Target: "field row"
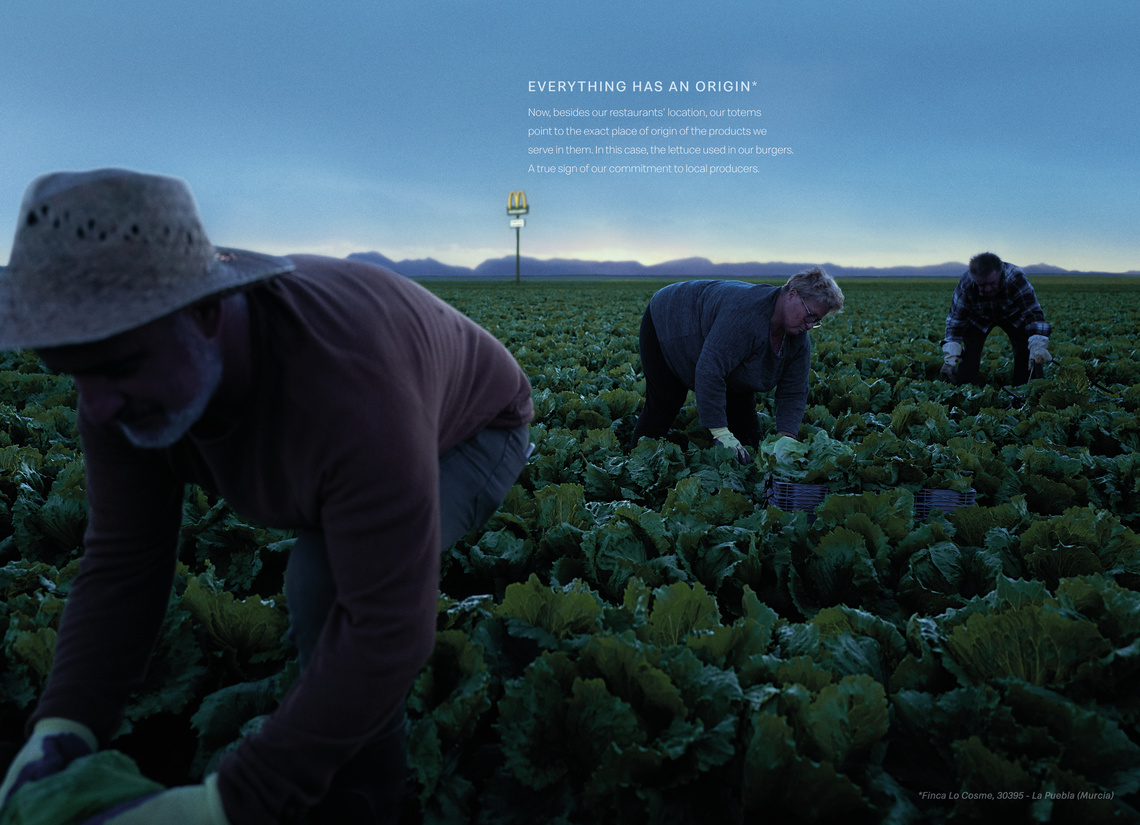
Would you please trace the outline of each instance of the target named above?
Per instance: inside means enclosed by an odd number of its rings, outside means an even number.
[[[983,387],[954,387],[938,380],[939,346],[953,281],[847,281],[845,311],[813,333],[813,373],[798,457],[777,463],[767,441],[751,464],[740,465],[700,427],[691,397],[669,436],[624,449],[644,397],[636,337],[641,315],[658,283],[430,284],[432,290],[489,329],[514,353],[534,384],[536,452],[498,514],[444,553],[436,653],[409,698],[414,794],[406,822],[739,823],[764,815],[791,822],[954,822],[994,813],[1035,822],[1133,821],[1140,784],[1140,703],[1130,686],[1140,677],[1140,447],[1139,280],[1039,278],[1034,285],[1054,330],[1046,379],[1004,388],[1012,361],[1004,336],[995,333],[982,364]],[[133,701],[117,744],[167,784],[195,778],[269,711],[296,674],[281,580],[292,535],[248,523],[211,496],[192,488],[186,501],[180,572],[149,684]],[[0,679],[0,736],[14,741],[49,668],[54,631],[78,557],[86,514],[70,384],[43,372],[29,354],[14,354],[0,364],[0,618],[7,667]],[[827,496],[810,511],[770,506],[774,482],[822,486]],[[915,506],[932,489],[976,499],[949,512]],[[766,424],[774,411],[762,395],[757,412]]]

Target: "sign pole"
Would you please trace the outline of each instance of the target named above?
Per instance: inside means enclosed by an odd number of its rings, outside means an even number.
[[[512,218],[509,225],[516,229],[516,284],[520,284],[520,232],[526,221],[520,216],[528,213],[529,209],[525,194],[522,190],[509,192],[507,212]]]

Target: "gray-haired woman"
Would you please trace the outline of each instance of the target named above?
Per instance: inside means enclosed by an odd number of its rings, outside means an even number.
[[[680,282],[662,288],[651,299],[640,328],[639,345],[646,385],[646,404],[630,439],[631,448],[642,437],[664,437],[691,389],[695,392],[700,423],[709,429],[717,442],[733,449],[741,463],[752,460],[746,446],[758,447],[761,436],[755,409],[755,393],[775,390],[777,431],[795,438],[806,407],[810,354],[809,329],[843,308],[844,296],[837,283],[818,266],[793,275],[783,286],[712,280]]]

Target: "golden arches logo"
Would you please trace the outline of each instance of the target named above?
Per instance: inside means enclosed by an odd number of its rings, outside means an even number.
[[[508,214],[525,214],[529,211],[525,194],[522,190],[509,192],[508,205],[507,210]]]

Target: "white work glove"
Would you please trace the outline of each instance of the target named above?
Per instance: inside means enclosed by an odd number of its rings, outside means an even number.
[[[709,428],[716,442],[717,443],[733,450],[738,461],[743,464],[751,463],[752,457],[748,451],[730,431],[727,427]]]
[[[71,760],[98,751],[98,741],[93,731],[87,726],[72,720],[56,717],[46,717],[37,721],[28,740],[18,752],[9,767],[0,788],[0,806],[4,803],[17,784],[42,778],[63,770]],[[48,740],[54,740],[55,747],[44,749]]]
[[[1038,364],[1050,363],[1053,359],[1047,348],[1048,341],[1048,337],[1043,335],[1031,335],[1028,339],[1028,344],[1030,356],[1030,360]]]
[[[959,362],[963,351],[963,347],[959,342],[947,341],[941,346],[944,353],[944,363],[940,371],[940,375],[943,380],[950,381],[954,374],[955,369]]]
[[[102,825],[156,825],[161,822],[173,825],[230,825],[224,811],[217,785],[217,774],[210,774],[201,784],[175,787],[137,800],[125,803],[103,814]]]

